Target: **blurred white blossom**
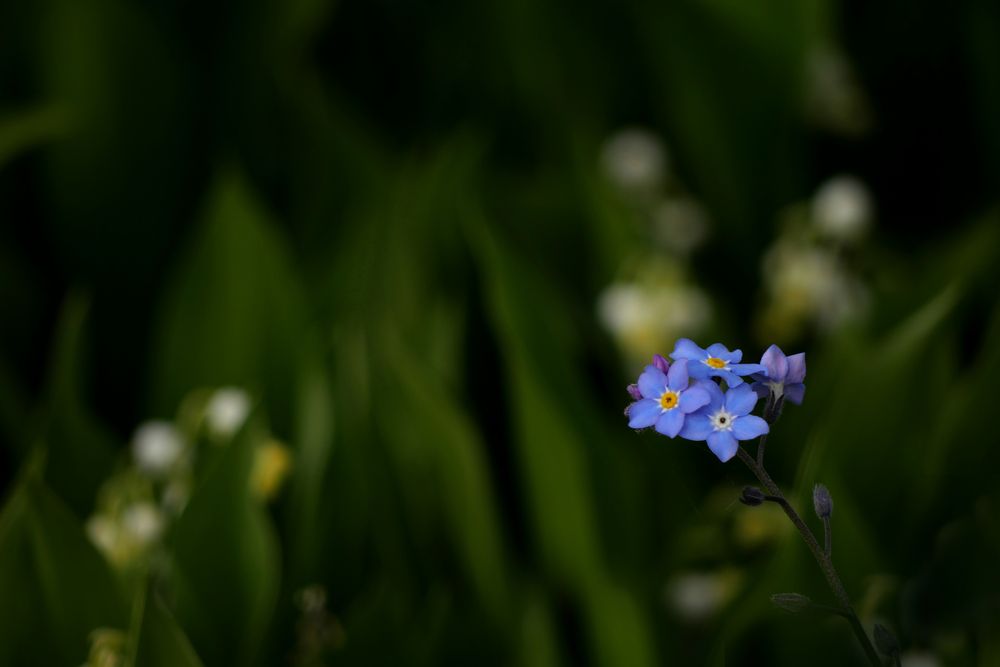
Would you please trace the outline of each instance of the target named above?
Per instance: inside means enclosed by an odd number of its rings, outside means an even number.
[[[137,468],[148,475],[155,478],[162,477],[172,469],[179,460],[184,448],[184,441],[180,433],[171,423],[162,421],[151,421],[143,424],[137,429],[133,437],[132,446],[132,453]]]
[[[631,192],[648,192],[662,186],[668,167],[668,159],[666,150],[658,137],[650,131],[639,128],[626,128],[613,135],[605,142],[602,152],[602,164],[609,179],[623,190]]]
[[[702,290],[682,283],[665,281],[646,283],[621,282],[610,285],[598,296],[598,315],[603,325],[613,334],[625,351],[636,358],[645,358],[668,345],[669,341],[678,335],[696,332],[706,324],[711,314],[711,306],[708,298]]]
[[[813,198],[811,215],[813,223],[824,236],[839,241],[849,242],[855,240],[865,232],[871,221],[872,215],[872,206],[870,193],[862,182],[851,176],[842,175],[830,179],[820,187]]]
[[[93,515],[87,521],[87,536],[97,549],[116,567],[127,567],[144,557],[159,540],[165,525],[163,516],[155,505],[147,501],[139,501],[125,507],[118,513],[107,512]]]
[[[676,615],[691,622],[703,621],[714,615],[730,600],[737,590],[739,582],[739,573],[728,571],[706,573],[692,572],[678,574],[669,581],[665,589],[665,596],[667,604]]]
[[[250,411],[250,398],[245,390],[234,387],[224,387],[215,391],[209,400],[206,410],[206,418],[209,429],[214,435],[224,438],[232,437],[244,423]]]
[[[110,557],[117,549],[119,542],[119,527],[117,523],[106,515],[98,514],[90,517],[86,524],[86,532],[89,539],[100,552]]]
[[[806,321],[811,321],[822,329],[829,330],[840,326],[862,313],[867,305],[868,295],[863,285],[847,271],[835,253],[824,247],[798,241],[781,240],[766,254],[764,262],[764,278],[769,298],[766,326],[769,334],[779,339],[793,337]]]
[[[111,510],[93,515],[87,521],[86,532],[90,540],[109,561],[117,567],[127,567],[148,554],[163,534],[165,526],[164,518],[157,506],[147,500],[139,500],[126,505],[117,512]]]
[[[652,234],[655,241],[664,248],[685,256],[699,246],[708,235],[708,216],[703,206],[697,201],[688,197],[676,197],[662,200],[652,212]]]
[[[122,513],[122,529],[126,537],[136,543],[140,548],[144,548],[156,542],[160,537],[164,528],[164,519],[158,507],[151,502],[141,501],[126,507]]]

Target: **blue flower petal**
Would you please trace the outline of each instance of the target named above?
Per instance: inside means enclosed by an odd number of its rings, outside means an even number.
[[[703,388],[695,386],[688,389],[682,392],[678,406],[681,412],[685,413],[690,413],[710,403],[711,397],[708,391]]]
[[[670,390],[677,392],[682,390],[688,387],[689,379],[688,366],[689,364],[687,360],[680,360],[671,366],[667,376],[668,380],[667,384]]]
[[[734,456],[739,446],[737,441],[729,431],[715,431],[708,436],[707,442],[710,449],[722,462],[726,462]]]
[[[711,345],[706,349],[709,356],[721,359],[729,363],[738,363],[742,357],[742,352],[739,350],[730,351],[726,346],[720,343],[716,343]]]
[[[730,353],[727,347],[720,343],[713,343],[706,350],[709,356],[727,360]]]
[[[651,399],[657,398],[666,390],[667,380],[667,376],[661,371],[654,366],[648,365],[638,379],[638,386],[641,393],[644,398]]]
[[[680,359],[700,360],[709,357],[707,352],[689,339],[685,338],[681,338],[676,342],[674,350],[669,356],[675,360]]]
[[[685,415],[678,409],[673,409],[665,412],[658,420],[655,425],[655,431],[672,438],[677,436],[685,422]]]
[[[733,423],[732,432],[736,439],[741,440],[751,440],[769,432],[769,427],[766,421],[759,417],[752,415],[747,415],[735,419]]]
[[[710,395],[710,401],[705,411],[716,411],[724,405],[724,395],[718,384],[711,380],[706,379],[695,382],[693,386],[704,390]]]
[[[788,361],[785,355],[777,345],[772,344],[765,352],[761,359],[761,364],[765,367],[765,371],[769,379],[780,382],[784,380],[788,372]]]
[[[686,415],[684,423],[679,435],[686,439],[696,441],[704,441],[714,430],[707,414],[698,412]]]
[[[743,379],[731,371],[727,370],[717,370],[713,374],[724,379],[730,388],[736,387],[741,385],[744,383]]]
[[[752,390],[750,386],[745,384],[732,388],[726,393],[725,400],[726,411],[736,416],[748,415],[755,405],[758,399],[757,394]]]
[[[662,413],[662,409],[657,401],[651,398],[647,398],[633,404],[630,408],[628,413],[629,419],[629,427],[635,429],[640,429],[652,426],[656,423]]]
[[[766,372],[764,366],[760,364],[751,364],[733,364],[729,365],[729,370],[734,373],[741,376],[751,375],[752,374]]]
[[[793,384],[784,386],[784,395],[785,399],[797,405],[801,405],[804,397],[805,388],[805,384]]]
[[[766,399],[770,393],[770,387],[766,383],[757,381],[753,383],[751,387],[757,395],[759,399]]]
[[[788,357],[788,373],[785,379],[786,383],[791,384],[798,384],[803,382],[806,374],[806,364],[805,353],[798,353]]]
[[[699,361],[692,361],[688,365],[689,378],[700,379],[707,379],[713,374],[714,369]]]

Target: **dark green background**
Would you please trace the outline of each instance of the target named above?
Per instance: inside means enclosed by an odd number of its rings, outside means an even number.
[[[778,233],[777,213],[836,172],[856,172],[873,189],[878,219],[860,262],[873,294],[869,318],[837,335],[798,340],[809,356],[807,403],[787,413],[768,447],[771,472],[806,511],[813,482],[826,483],[835,498],[835,559],[865,618],[892,626],[905,649],[931,650],[947,665],[1000,665],[997,384],[1000,380],[1000,228],[995,209],[1000,178],[1000,8],[986,0],[962,3],[703,0],[605,3],[562,0],[193,2],[42,0],[0,4],[0,476],[6,504],[0,519],[0,663],[80,664],[95,626],[125,627],[143,585],[121,588],[80,528],[139,422],[172,417],[182,396],[194,388],[238,383],[255,393],[271,430],[295,452],[294,476],[267,517],[239,494],[245,447],[207,481],[175,546],[192,577],[193,597],[168,610],[156,594],[146,600],[144,657],[178,665],[182,631],[206,664],[284,664],[295,643],[294,590],[320,582],[347,636],[330,665],[844,665],[860,660],[845,623],[787,615],[769,605],[770,593],[799,591],[826,602],[820,574],[796,535],[785,533],[751,551],[736,544],[733,529],[750,510],[732,502],[751,476],[735,460],[723,466],[702,446],[629,432],[620,413],[635,372],[595,320],[595,299],[645,239],[617,216],[597,161],[603,139],[623,125],[642,124],[666,137],[678,174],[712,214],[714,234],[694,258],[693,272],[723,315],[702,344],[721,340],[754,358],[765,346],[750,326],[760,302],[760,256]],[[848,139],[814,128],[803,114],[804,62],[815,44],[838,42],[854,64],[873,111],[871,131]],[[693,625],[669,612],[663,586],[678,572],[720,568],[736,571],[741,582],[734,598],[710,621]],[[221,525],[222,550],[199,548],[205,531]]]

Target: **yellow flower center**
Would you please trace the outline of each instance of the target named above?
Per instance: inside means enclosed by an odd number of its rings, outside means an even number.
[[[713,357],[708,358],[704,361],[707,365],[713,368],[720,369],[724,368],[726,366],[726,362],[719,358]]]
[[[659,401],[661,408],[665,410],[670,410],[677,406],[679,398],[678,393],[668,390],[660,396]]]

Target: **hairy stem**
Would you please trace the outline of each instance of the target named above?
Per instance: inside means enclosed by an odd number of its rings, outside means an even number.
[[[819,544],[812,532],[788,501],[763,467],[748,453],[741,447],[736,451],[742,461],[748,466],[770,495],[774,496],[798,531],[815,558],[839,604],[872,665],[881,667],[882,663],[877,653],[852,606],[848,595],[827,553]]]
[[[758,444],[757,451],[757,464],[759,467],[763,467],[764,456],[767,437],[767,432],[760,437]]]
[[[832,536],[831,521],[830,517],[823,517],[824,529],[824,535],[825,539],[824,544],[824,550],[828,559],[832,559]]]

